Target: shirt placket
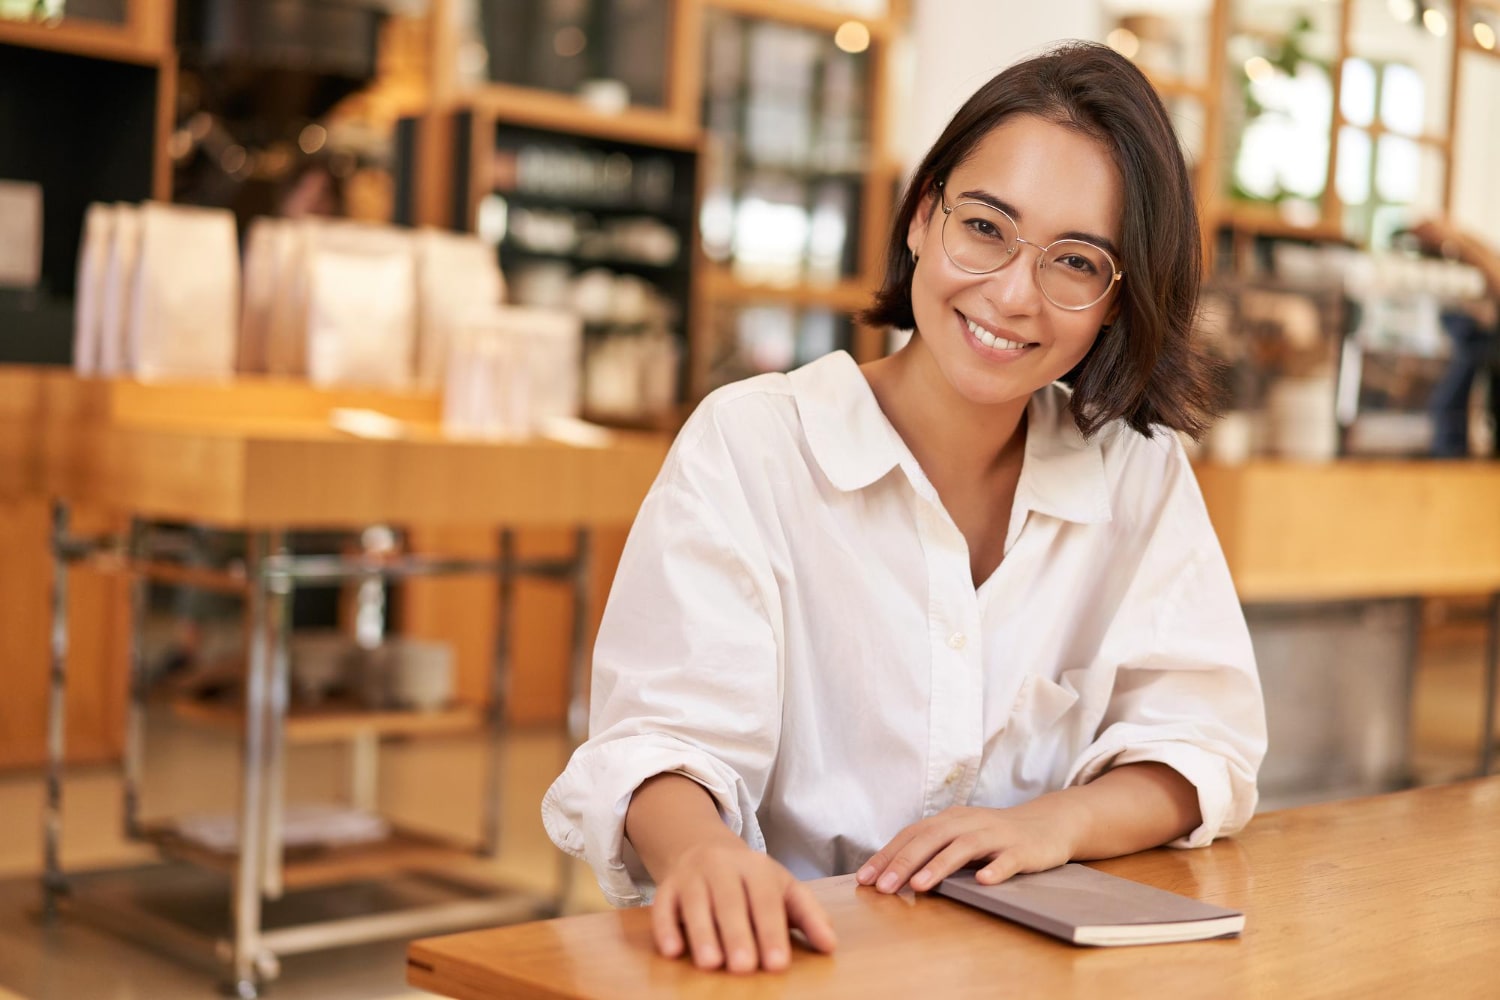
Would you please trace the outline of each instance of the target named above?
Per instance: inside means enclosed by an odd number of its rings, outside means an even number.
[[[953,805],[965,803],[974,786],[983,745],[982,726],[982,647],[977,597],[971,581],[967,547],[961,533],[940,506],[930,500],[918,498],[917,524],[928,576],[928,639],[931,669],[927,761],[924,785],[923,816],[931,816]]]

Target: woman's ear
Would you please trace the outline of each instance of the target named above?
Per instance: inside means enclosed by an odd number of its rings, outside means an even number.
[[[1111,302],[1107,310],[1103,320],[1101,326],[1106,328],[1112,326],[1119,318],[1123,310],[1120,291],[1116,291],[1114,298]]]
[[[913,256],[920,254],[926,236],[926,232],[936,203],[935,190],[932,185],[928,184],[917,204],[917,208],[908,227],[907,245]]]

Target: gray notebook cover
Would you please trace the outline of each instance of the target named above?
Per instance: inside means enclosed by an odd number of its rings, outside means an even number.
[[[995,886],[976,882],[973,870],[964,870],[942,881],[933,892],[1074,943],[1102,945],[1183,941],[1237,934],[1244,926],[1243,913],[1100,872],[1079,864],[1068,864],[1049,871],[1019,875]]]

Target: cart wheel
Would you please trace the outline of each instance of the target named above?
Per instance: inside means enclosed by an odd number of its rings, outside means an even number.
[[[52,925],[56,923],[61,915],[59,904],[60,900],[69,894],[69,886],[65,878],[58,874],[49,874],[42,877],[42,904],[40,914],[41,922],[46,925]]]
[[[240,1000],[257,1000],[260,996],[260,987],[258,982],[250,979],[237,979],[223,982],[220,987],[220,991],[223,995]]]

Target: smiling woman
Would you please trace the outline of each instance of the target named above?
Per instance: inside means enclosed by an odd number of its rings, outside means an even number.
[[[872,382],[886,410],[903,410],[901,383],[931,362],[960,399],[991,408],[983,424],[986,434],[1010,436],[1032,394],[1078,366],[1092,346],[1102,326],[1122,311],[1114,294],[1117,270],[1101,243],[1120,244],[1121,176],[1101,141],[1028,113],[1005,119],[975,144],[947,178],[932,182],[910,219],[906,237],[914,259],[909,302],[918,335],[899,356],[875,367]],[[1035,255],[1034,267],[1015,263],[1019,257]],[[1033,236],[1028,241],[1018,234],[1021,219]],[[955,191],[956,207],[946,202],[948,190]]]
[[[1073,237],[1103,249],[1120,273],[1095,305],[1107,306],[1094,329],[1100,334],[1076,375],[1071,410],[1085,433],[1118,416],[1144,434],[1156,422],[1199,437],[1212,414],[1211,382],[1206,363],[1190,339],[1200,277],[1201,245],[1188,170],[1166,114],[1149,83],[1127,60],[1099,46],[1079,46],[1057,51],[1048,67],[1021,73],[1022,64],[994,78],[962,107],[917,168],[896,216],[887,254],[887,278],[866,321],[920,331],[912,285],[919,251],[911,226],[926,223],[937,205],[950,212],[953,202],[977,201],[1008,215],[1010,224],[1031,224],[1014,210],[1018,192],[967,192],[962,177],[975,175],[970,159],[997,160],[999,143],[1010,142],[1012,157],[1030,156],[1013,168],[1036,185],[1058,174],[1057,196],[1083,216],[1085,207],[1107,222],[1082,225],[1083,232],[1057,230],[1045,240]],[[1017,128],[1023,118],[1028,138],[1053,125],[1049,148],[996,137],[1000,127]],[[959,269],[977,270],[960,257]],[[1103,193],[1115,192],[1113,205]]]
[[[592,862],[606,895],[621,906],[653,900],[653,932],[660,951],[736,972],[786,967],[792,926],[821,951],[835,947],[834,927],[799,879],[854,872],[868,891],[927,890],[965,864],[981,863],[980,882],[1163,845],[1195,847],[1238,829],[1252,816],[1265,737],[1263,702],[1244,620],[1177,431],[1202,432],[1210,412],[1204,364],[1189,339],[1199,273],[1198,235],[1185,166],[1160,101],[1137,69],[1109,48],[1076,42],[1004,70],[961,109],[916,171],[889,238],[887,279],[867,320],[916,330],[901,351],[862,367],[836,353],[789,374],[754,377],[710,394],[685,425],[631,532],[596,641],[590,736],[545,796],[543,822],[560,848]]]

